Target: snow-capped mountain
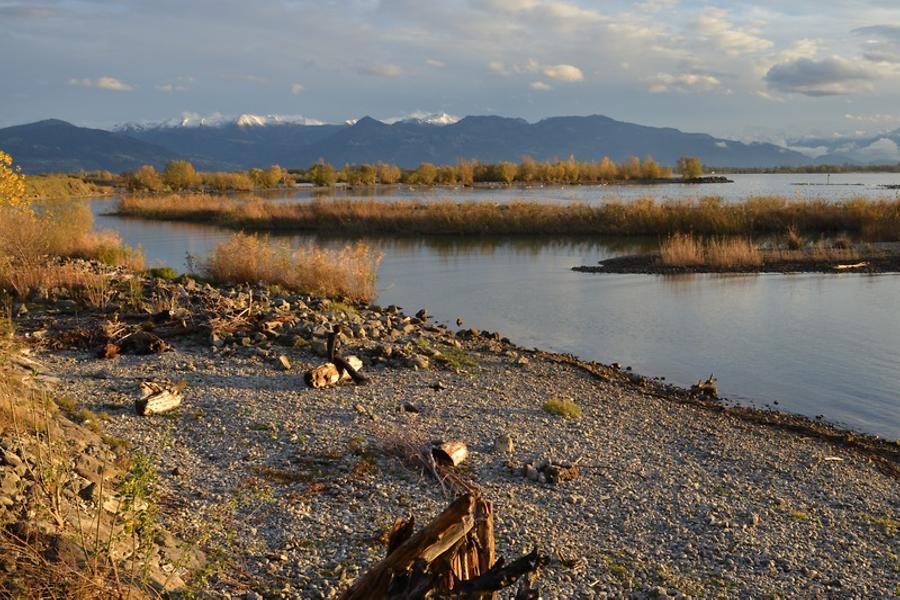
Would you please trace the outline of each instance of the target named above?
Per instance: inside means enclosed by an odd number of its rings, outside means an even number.
[[[437,113],[429,113],[422,111],[415,111],[401,117],[392,117],[384,120],[383,122],[389,124],[393,124],[398,122],[438,126],[451,125],[460,121],[460,117],[443,112]]]
[[[289,124],[309,126],[322,125],[326,122],[299,115],[287,115],[277,114],[259,115],[246,113],[235,116],[217,112],[206,115],[190,112],[184,112],[180,117],[156,121],[133,122],[117,125],[113,130],[122,131],[139,131],[166,128],[222,127],[232,125],[239,127],[258,127],[272,125],[282,125]]]

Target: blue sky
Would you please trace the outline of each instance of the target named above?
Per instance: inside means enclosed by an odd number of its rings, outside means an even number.
[[[414,113],[497,114],[536,120],[547,116],[598,113],[625,120],[738,138],[780,141],[788,137],[879,132],[900,127],[900,0],[709,2],[669,0],[577,2],[573,0],[335,0],[315,3],[301,0],[0,0],[0,126],[56,117],[80,124],[108,127],[121,122],[164,120],[185,114],[286,114],[335,123],[367,114],[384,120]]]

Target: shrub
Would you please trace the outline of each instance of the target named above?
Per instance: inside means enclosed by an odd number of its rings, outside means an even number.
[[[272,243],[267,236],[236,234],[230,239],[214,248],[205,267],[206,275],[212,280],[230,283],[263,283],[280,285],[284,288],[329,296],[343,296],[353,300],[371,300],[375,295],[375,278],[382,256],[362,242],[336,250],[326,249],[312,244],[293,249],[286,243]]]
[[[570,399],[564,399],[552,398],[543,404],[543,410],[549,413],[569,419],[580,418],[582,415],[582,410],[575,402]]]

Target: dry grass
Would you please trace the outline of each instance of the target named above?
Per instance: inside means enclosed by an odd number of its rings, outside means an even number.
[[[357,234],[385,233],[403,235],[422,234],[471,235],[493,234],[504,235],[638,235],[663,236],[681,232],[710,236],[745,235],[781,235],[791,226],[799,235],[853,233],[874,241],[900,240],[900,201],[874,200],[859,198],[842,202],[830,202],[822,199],[801,201],[780,197],[753,197],[739,203],[729,204],[718,198],[657,202],[648,198],[625,203],[614,201],[598,206],[519,202],[500,204],[480,202],[357,200],[316,200],[306,203],[280,203],[256,199],[246,200],[205,195],[185,196],[172,195],[163,197],[129,197],[120,202],[121,214],[154,219],[213,222],[236,229],[270,231],[322,231]]]
[[[54,257],[83,258],[136,270],[143,269],[144,260],[140,252],[124,247],[115,233],[106,231],[94,232],[92,215],[85,203],[69,201],[43,202],[35,211],[0,208],[0,288],[24,297],[36,290],[48,290],[58,286],[75,292],[76,298],[91,306],[102,308],[108,303],[111,294],[109,278],[72,265],[56,265],[47,259]]]
[[[355,300],[369,300],[375,297],[375,279],[382,256],[364,243],[349,245],[339,250],[332,250],[310,245],[293,248],[285,242],[274,243],[266,236],[236,234],[229,240],[217,246],[212,252],[205,267],[206,275],[215,281],[231,283],[257,283],[276,284],[288,289],[334,297],[342,296]]]
[[[662,265],[684,267],[703,266],[721,269],[757,267],[764,263],[816,262],[847,262],[860,260],[862,256],[859,250],[850,245],[837,240],[830,244],[822,240],[808,247],[794,248],[789,242],[786,249],[761,250],[748,238],[715,238],[707,240],[688,234],[675,234],[666,239],[660,246],[660,261]]]
[[[123,246],[115,231],[93,231],[93,218],[87,205],[77,201],[46,201],[37,206],[35,211],[0,208],[0,256],[18,264],[34,264],[50,256],[95,259],[105,263],[137,270],[143,268],[143,258],[140,252]]]
[[[83,267],[71,264],[29,264],[0,265],[0,289],[8,290],[23,299],[33,293],[45,293],[54,288],[62,288],[68,290],[74,299],[89,307],[102,309],[108,305],[114,295],[114,291],[109,275],[95,273]]]
[[[671,236],[660,245],[660,256],[662,264],[673,266],[690,266],[703,264],[706,258],[704,245],[700,239],[692,235],[679,233]]]

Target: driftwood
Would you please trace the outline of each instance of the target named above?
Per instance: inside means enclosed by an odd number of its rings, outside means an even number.
[[[460,441],[450,441],[452,442],[439,443],[435,444],[432,450],[435,460],[454,466],[456,466],[463,462],[468,456],[468,450],[466,445]]]
[[[181,392],[184,387],[183,383],[174,385],[162,384],[154,382],[142,382],[140,386],[141,392],[141,396],[135,403],[135,409],[137,414],[143,416],[148,416],[167,413],[178,408],[182,402],[182,396]]]
[[[691,392],[699,395],[703,395],[713,397],[718,397],[717,380],[712,373],[706,381],[699,381],[695,384],[691,386]]]
[[[353,377],[350,373],[351,368],[359,377],[359,371],[362,367],[362,361],[358,358],[354,356],[349,356],[342,360],[345,368],[339,368],[335,363],[331,362],[326,363],[307,372],[305,376],[306,384],[310,387],[317,388],[325,388],[343,384],[352,381]]]
[[[459,497],[419,532],[413,534],[414,520],[396,519],[389,535],[387,556],[361,577],[341,596],[345,600],[370,599],[375,600],[388,599],[393,600],[421,598],[490,600],[496,598],[496,592],[513,585],[525,575],[524,584],[516,598],[535,598],[528,575],[534,573],[546,563],[546,559],[538,554],[537,550],[506,565],[502,559],[495,560],[493,513],[491,503],[473,494],[464,494]]]
[[[368,379],[359,372],[362,367],[362,361],[355,356],[342,357],[338,354],[340,325],[335,325],[332,332],[328,334],[327,343],[327,355],[329,362],[321,366],[308,371],[305,375],[306,385],[316,388],[330,387],[351,381],[358,385],[368,384]]]
[[[120,352],[142,355],[166,352],[172,350],[171,346],[164,340],[153,333],[141,330],[127,335],[115,341],[114,344],[119,347]]]

